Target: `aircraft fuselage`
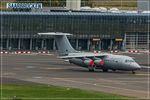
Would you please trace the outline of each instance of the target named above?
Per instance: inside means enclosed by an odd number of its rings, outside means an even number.
[[[106,69],[117,70],[132,71],[141,69],[141,68],[132,58],[127,56],[117,55],[108,54],[107,57],[101,58],[94,57],[92,58],[87,57],[83,58],[73,58],[69,59],[69,62],[82,67],[92,68],[99,69]],[[93,62],[95,64],[92,64],[92,60]]]

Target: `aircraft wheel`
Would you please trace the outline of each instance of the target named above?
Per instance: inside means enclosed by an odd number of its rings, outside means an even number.
[[[132,70],[132,74],[135,74],[134,70],[133,72]]]
[[[111,70],[115,72],[117,70],[113,69]]]
[[[108,72],[108,69],[103,69],[102,68],[103,72]]]
[[[94,69],[89,69],[89,72],[94,72]]]

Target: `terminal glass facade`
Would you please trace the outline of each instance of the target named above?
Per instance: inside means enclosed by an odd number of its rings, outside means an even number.
[[[133,44],[129,41],[131,40],[130,35],[140,34],[138,36],[137,36],[139,40],[137,41],[143,41],[147,47],[147,44],[150,39],[146,37],[149,36],[148,25],[150,24],[150,20],[148,14],[136,13],[138,14],[118,13],[109,13],[87,12],[41,12],[43,13],[37,12],[1,12],[1,17],[0,21],[1,25],[1,37],[2,41],[1,46],[3,49],[12,50],[51,50],[55,49],[55,45],[53,37],[47,36],[41,36],[37,35],[37,33],[46,32],[59,32],[70,33],[74,35],[70,37],[69,38],[74,48],[79,49],[87,50],[92,49],[119,49],[126,48],[126,47],[130,48],[130,46],[127,46]],[[124,40],[125,36],[129,36],[127,37],[126,38],[126,43],[125,47],[123,47]],[[117,41],[117,39],[122,39],[121,41]],[[140,45],[141,42],[136,43]],[[144,41],[140,39],[144,39],[146,41]],[[143,38],[139,38],[142,37],[140,35],[142,35]],[[146,47],[142,47],[142,48],[146,48]]]

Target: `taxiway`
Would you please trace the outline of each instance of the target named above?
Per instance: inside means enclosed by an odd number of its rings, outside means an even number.
[[[143,69],[139,71],[136,71],[136,74],[132,74],[131,72],[127,72],[121,71],[113,72],[111,71],[107,73],[105,73],[100,70],[96,70],[96,72],[88,72],[88,69],[82,68],[68,63],[63,61],[63,60],[57,58],[56,55],[39,55],[35,54],[31,55],[20,55],[6,54],[2,55],[1,56],[1,70],[2,74],[3,84],[8,83],[17,83],[21,84],[30,82],[34,84],[35,83],[36,83],[61,86],[69,87],[78,88],[89,90],[99,91],[111,93],[121,95],[134,97],[142,99],[149,99],[150,95],[149,89],[150,84],[149,82],[150,78],[149,71],[148,69]],[[142,58],[140,58],[136,60],[140,60]],[[140,56],[143,57],[145,56]]]

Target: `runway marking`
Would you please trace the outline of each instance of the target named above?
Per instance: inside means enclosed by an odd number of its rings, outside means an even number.
[[[131,86],[133,84],[133,82],[136,82],[136,83],[147,83],[147,81],[132,81],[132,80],[127,80],[127,81],[119,81],[119,80],[107,80],[107,79],[100,79],[99,77],[98,79],[95,79],[96,80],[92,79],[94,81],[100,80],[101,84],[105,84],[106,85],[107,83],[110,84],[111,82],[112,84],[127,85],[127,84]],[[135,87],[141,87],[141,86],[135,86]],[[99,82],[96,82],[96,83],[99,83]],[[90,80],[91,80],[91,79]],[[105,83],[106,83],[106,84]],[[97,85],[97,84],[96,84]]]
[[[92,85],[96,85],[98,84],[94,84]]]
[[[37,76],[36,77],[32,77],[32,78],[41,79],[43,77]]]
[[[117,89],[122,90],[126,90],[136,92],[141,93],[141,92],[145,94],[148,92],[146,91],[136,90],[124,88],[116,87],[103,85],[96,85],[97,86],[108,88]],[[89,83],[85,82],[87,83],[84,82],[72,80],[63,78],[52,78],[58,80],[66,81],[74,83],[82,84],[91,85],[95,86],[95,83],[93,84],[94,83]]]
[[[128,82],[130,84],[131,82],[131,84],[135,82],[136,83],[142,83],[149,82],[147,80],[143,81],[144,80],[140,81],[142,80],[136,81],[132,80],[128,80],[124,81],[126,80],[121,81],[123,80],[117,81],[119,80],[112,81],[114,80],[109,80],[101,79],[107,82],[110,82],[114,84],[119,84],[126,85]]]
[[[22,70],[22,68],[17,67],[19,68],[14,68],[12,69],[18,70]]]
[[[34,66],[26,66],[26,68],[37,68]]]
[[[40,67],[40,69],[44,69],[53,70],[64,70],[69,68],[49,68],[51,67],[47,68]]]
[[[142,77],[136,78],[132,78],[134,77],[130,78],[123,77],[121,78],[106,78],[109,79],[121,79],[122,80],[127,79],[131,79],[131,81],[135,79],[137,80],[138,79],[147,79],[147,77],[144,77],[140,78]]]
[[[114,83],[117,84],[121,84],[125,85],[127,83],[122,83],[122,81],[118,81],[114,80],[116,81],[112,80],[100,79],[97,80],[102,80],[108,82]]]
[[[134,82],[137,83],[145,83],[149,81],[145,80],[147,81],[133,81],[127,80],[129,81],[120,81],[123,82],[122,85],[124,83],[125,86],[127,82],[128,83],[131,84],[129,83],[133,84]]]
[[[7,73],[6,73],[1,74],[5,76],[10,75],[15,75],[16,73],[9,72]]]
[[[118,84],[118,83],[121,84],[127,84],[125,83],[121,83],[124,82],[135,82],[144,83],[144,81],[142,80],[137,81],[131,80],[112,80],[108,79],[110,80],[102,79],[103,80],[107,82],[111,82],[112,84],[112,82]],[[98,78],[98,80],[99,80],[99,79]],[[100,80],[101,80],[101,79],[100,78]],[[147,79],[146,80],[147,82]]]
[[[136,74],[134,75],[141,76],[150,76],[150,74]]]

